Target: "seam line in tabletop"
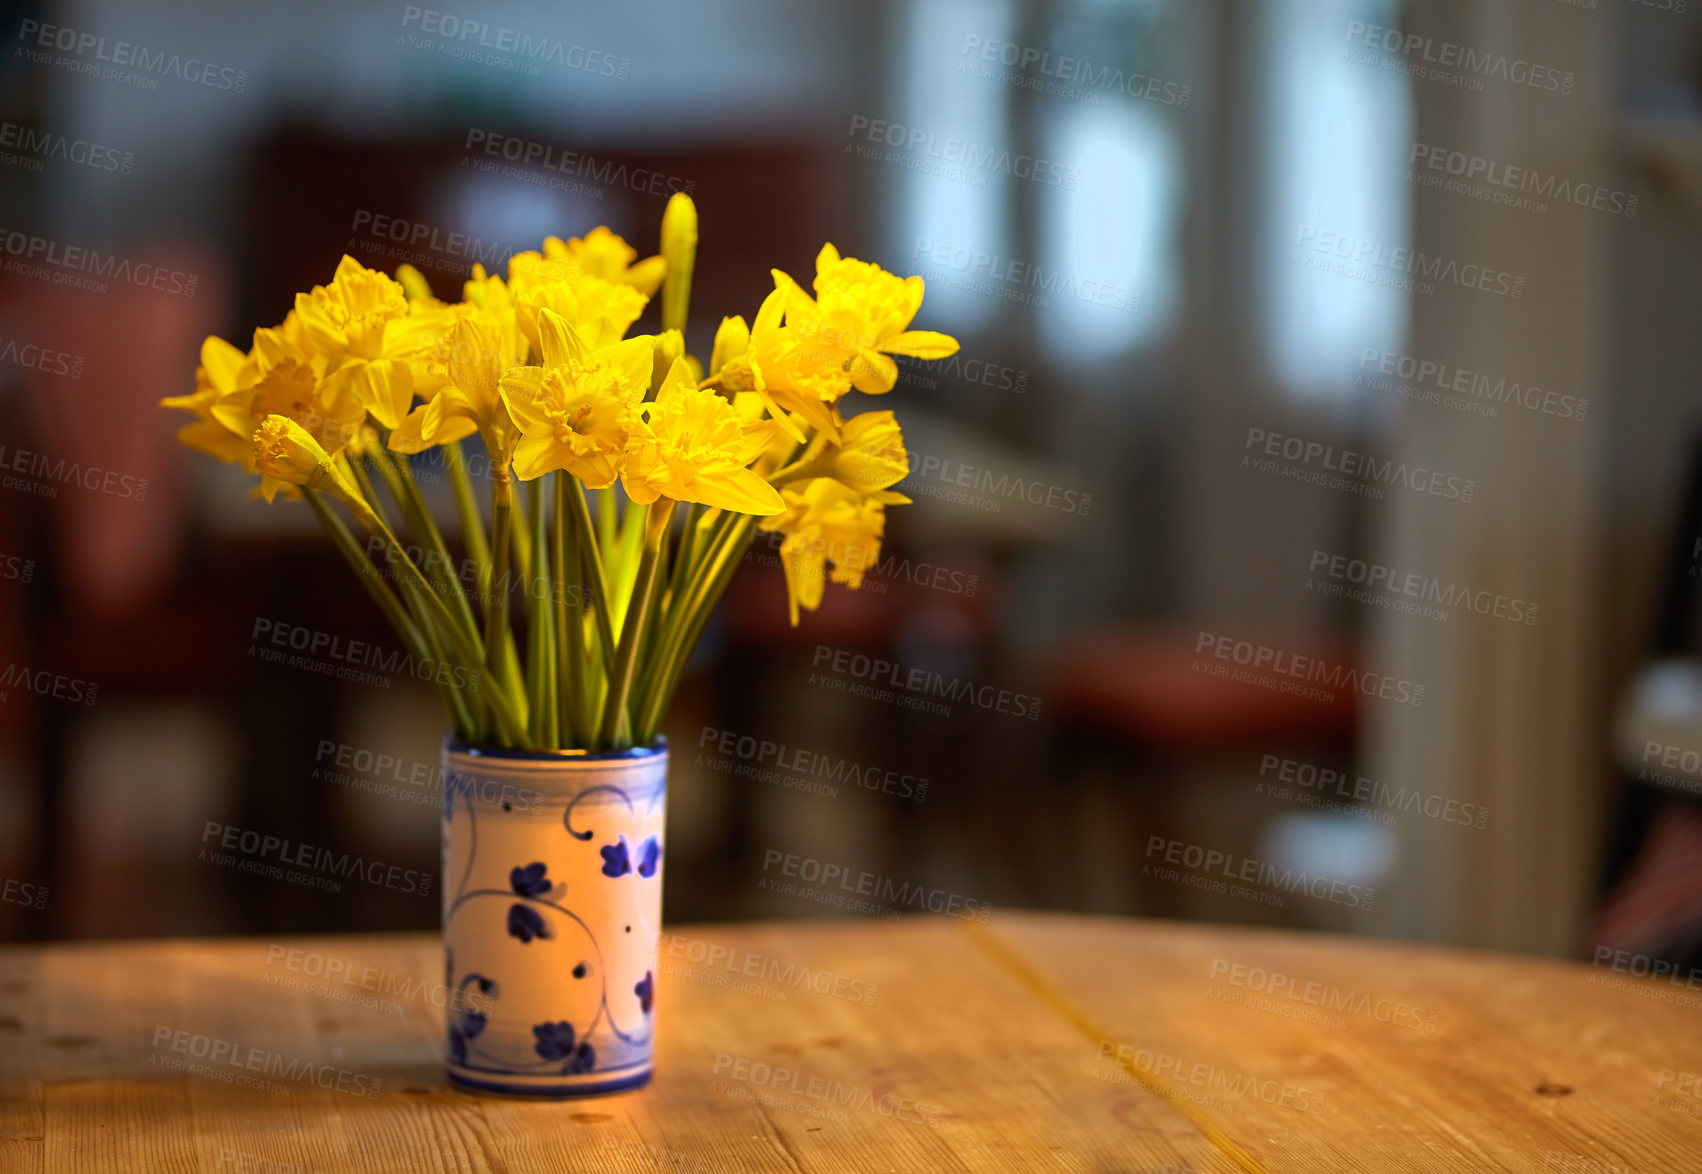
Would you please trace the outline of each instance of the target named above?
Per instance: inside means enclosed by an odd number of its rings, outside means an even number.
[[[975,942],[997,962],[1092,1041],[1096,1043],[1111,1038],[1089,1016],[1052,985],[1032,966],[991,930],[973,922],[965,922],[964,928]],[[1196,1110],[1169,1083],[1137,1069],[1131,1060],[1118,1056],[1118,1065],[1138,1082],[1192,1122],[1206,1141],[1245,1174],[1269,1174],[1266,1170],[1214,1121]]]

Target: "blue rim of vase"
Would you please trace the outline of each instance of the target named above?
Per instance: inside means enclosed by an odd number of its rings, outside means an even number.
[[[654,1069],[647,1067],[642,1072],[609,1080],[571,1084],[539,1085],[514,1084],[499,1079],[489,1080],[465,1076],[451,1069],[446,1073],[450,1084],[463,1090],[533,1099],[554,1099],[563,1100],[604,1095],[635,1089],[650,1084]]]
[[[477,759],[502,760],[521,760],[570,762],[601,762],[648,759],[667,755],[668,747],[666,736],[659,736],[650,746],[634,747],[619,751],[589,752],[566,750],[523,750],[471,746],[450,732],[444,739],[444,749],[449,752]]]

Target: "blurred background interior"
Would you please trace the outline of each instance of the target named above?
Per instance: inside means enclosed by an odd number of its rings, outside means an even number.
[[[0,876],[49,887],[45,912],[0,902],[0,939],[433,927],[436,902],[360,885],[335,895],[249,877],[197,859],[209,820],[436,871],[436,792],[406,777],[435,764],[444,722],[423,683],[344,684],[257,657],[257,623],[383,641],[383,625],[302,506],[250,501],[242,474],[180,447],[158,398],[190,390],[200,338],[215,332],[243,345],[348,254],[387,271],[406,258],[451,296],[470,268],[458,232],[497,257],[605,223],[650,255],[666,195],[689,184],[703,223],[689,346],[705,353],[721,314],[753,314],[777,265],[806,280],[821,242],[930,283],[919,326],[959,336],[958,359],[905,366],[892,400],[913,451],[912,506],[889,514],[888,564],[790,629],[780,571],[761,542],[740,572],[675,704],[666,916],[672,921],[832,914],[758,887],[767,850],[811,855],[993,904],[1301,926],[1566,955],[1602,941],[1676,956],[1693,950],[1702,892],[1693,585],[1702,563],[1695,310],[1702,302],[1702,5],[1536,0],[971,0],[740,0],[716,4],[403,3],[10,0],[0,60],[4,229],[195,274],[193,298],[112,281],[102,293],[56,285],[8,243],[0,269],[0,466],[26,452],[147,482],[145,495],[68,482],[0,488],[0,661],[99,685],[94,705],[8,688],[0,705]],[[822,689],[810,677],[822,648],[851,650],[1041,699],[1035,720],[958,704],[949,718]],[[1279,907],[1164,880],[1146,868],[1153,835],[1375,888],[1369,909],[1292,895]],[[1206,633],[1424,684],[1422,705],[1338,692],[1327,702],[1221,679],[1195,651]],[[1404,489],[1348,493],[1251,466],[1251,429],[1471,479],[1470,502]],[[244,74],[240,91],[161,77],[151,90],[28,57],[30,20],[208,61]],[[1330,594],[1316,567],[1339,556],[1539,605],[1531,624],[1455,606],[1442,619]],[[1518,275],[1519,297],[1440,280],[1418,289],[1314,267],[1319,232]],[[842,782],[817,792],[734,773],[752,761],[705,744],[726,731],[928,782],[922,800]],[[1480,89],[1411,75],[1412,57],[1353,37],[1382,27],[1564,70],[1570,93],[1483,76]],[[1427,187],[1430,147],[1616,194],[1608,203]],[[470,19],[605,55],[616,68],[456,58],[443,30]],[[1425,402],[1377,367],[1403,355],[1575,400]],[[944,158],[953,139],[1058,165],[1035,178]],[[110,148],[128,162],[114,170],[19,147],[31,132]],[[992,487],[951,494],[964,467],[1047,487],[1038,504]],[[1312,769],[1372,780],[1370,788],[1302,786]],[[403,257],[381,218],[424,229]],[[508,141],[535,146],[531,162],[488,153]],[[29,344],[75,361],[31,364]]]

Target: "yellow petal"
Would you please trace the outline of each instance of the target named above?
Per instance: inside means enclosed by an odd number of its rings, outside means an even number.
[[[579,364],[584,362],[589,352],[582,339],[569,322],[554,310],[546,308],[539,311],[538,320],[541,353],[545,367],[556,367],[571,363]]]
[[[816,258],[816,271],[818,275],[826,269],[840,261],[841,257],[835,246],[830,242],[824,244]]]
[[[553,426],[546,423],[527,429],[516,444],[513,459],[515,475],[522,481],[529,481],[563,466],[558,448],[554,441]]]
[[[859,390],[869,394],[880,394],[891,390],[897,379],[897,367],[892,359],[881,353],[866,348],[859,351],[852,361],[850,372],[853,385]]]
[[[597,354],[600,359],[604,356],[619,369],[619,384],[633,402],[642,399],[649,391],[654,361],[656,338],[651,335],[640,335],[613,344],[604,351]]]
[[[697,390],[697,380],[693,377],[687,362],[681,357],[674,360],[655,397],[658,403],[687,391]]]
[[[387,443],[390,450],[406,454],[418,453],[432,445],[422,437],[423,422],[431,404],[426,404],[417,408],[401,421],[395,429],[390,432]]]
[[[196,420],[182,426],[177,433],[178,441],[186,446],[209,454],[227,463],[240,463],[249,453],[252,443],[245,437],[231,431],[218,422],[211,420]]]
[[[483,405],[474,400],[458,387],[448,387],[425,406],[422,431],[424,439],[431,445],[440,445],[461,440],[477,432]]]
[[[715,375],[729,362],[744,355],[750,346],[750,331],[742,316],[724,317],[715,335],[709,370],[710,375]]]
[[[786,298],[783,286],[767,296],[759,309],[752,327],[752,333],[764,333],[778,328],[785,310]],[[772,271],[778,285],[782,280],[795,286],[789,277],[777,270]]]
[[[206,370],[209,382],[213,387],[226,392],[234,388],[238,374],[247,356],[232,344],[216,336],[208,336],[202,344],[200,357],[202,367]]]
[[[502,398],[514,420],[523,428],[530,428],[544,419],[542,400],[543,394],[544,371],[542,367],[527,366],[512,368],[502,376],[499,386]]]
[[[468,319],[457,320],[453,333],[448,369],[451,382],[468,396],[470,403],[482,406],[494,402],[498,394],[498,383],[503,366],[501,350],[494,335],[485,328]]]
[[[348,254],[343,254],[334,275],[334,283],[340,281],[346,283],[357,281],[369,272],[366,267]]]
[[[411,369],[404,360],[382,359],[363,364],[354,372],[351,383],[357,402],[361,403],[384,428],[394,429],[407,414],[413,397],[413,385]]]
[[[914,275],[904,279],[903,286],[905,297],[905,311],[903,315],[903,324],[907,325],[920,308],[924,297],[925,287],[925,282],[922,277]]]
[[[346,335],[321,308],[309,293],[298,293],[295,304],[298,321],[306,332],[314,347],[329,354],[335,354],[344,349],[348,340]]]
[[[817,550],[796,550],[788,552],[782,547],[781,560],[787,586],[791,626],[798,627],[800,607],[813,611],[819,607],[825,588],[825,557]]]
[[[812,297],[788,275],[781,270],[770,270],[778,292],[782,295],[788,324],[795,326],[807,322],[813,322],[819,318],[819,308]]]
[[[748,469],[738,469],[724,472],[704,472],[694,479],[692,500],[727,510],[760,516],[767,516],[783,512],[786,506],[778,491],[761,476]]]
[[[806,443],[808,438],[799,424],[777,404],[769,392],[762,388],[753,393],[759,396],[781,429],[794,440],[801,444]]]
[[[654,503],[661,495],[657,488],[642,478],[628,476],[623,472],[621,480],[627,495],[632,502],[639,505],[648,505]]]
[[[934,360],[948,357],[958,351],[959,343],[954,337],[931,331],[907,331],[889,338],[878,347],[880,351],[890,354],[898,354],[925,360]]]
[[[630,267],[624,276],[626,282],[648,297],[654,295],[661,284],[666,272],[666,263],[663,257],[658,255],[640,261]]]
[[[803,418],[829,440],[838,444],[839,432],[832,406],[812,394],[785,392],[777,394],[779,401]],[[804,438],[796,431],[795,426],[788,420],[786,430],[800,440]]]

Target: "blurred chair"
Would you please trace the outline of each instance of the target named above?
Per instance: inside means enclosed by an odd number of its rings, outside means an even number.
[[[1053,760],[1058,781],[1109,769],[1116,783],[1111,789],[1119,836],[1136,852],[1147,834],[1193,840],[1177,803],[1186,765],[1233,762],[1238,756],[1284,751],[1321,763],[1345,760],[1352,747],[1356,725],[1356,694],[1340,688],[1327,703],[1238,682],[1202,671],[1203,657],[1195,649],[1197,634],[1161,628],[1123,627],[1084,632],[1060,647],[1046,673],[1055,726]],[[1336,642],[1309,643],[1287,635],[1273,644],[1336,664],[1352,665],[1353,650]],[[1143,897],[1170,911],[1186,890],[1149,886]]]
[[[1614,798],[1615,814],[1603,868],[1603,900],[1583,942],[1586,949],[1605,947],[1674,962],[1681,967],[1702,967],[1702,646],[1698,624],[1702,595],[1696,588],[1702,573],[1702,442],[1693,447],[1688,480],[1669,554],[1665,589],[1645,663],[1626,686],[1616,707],[1613,746],[1619,780]]]

